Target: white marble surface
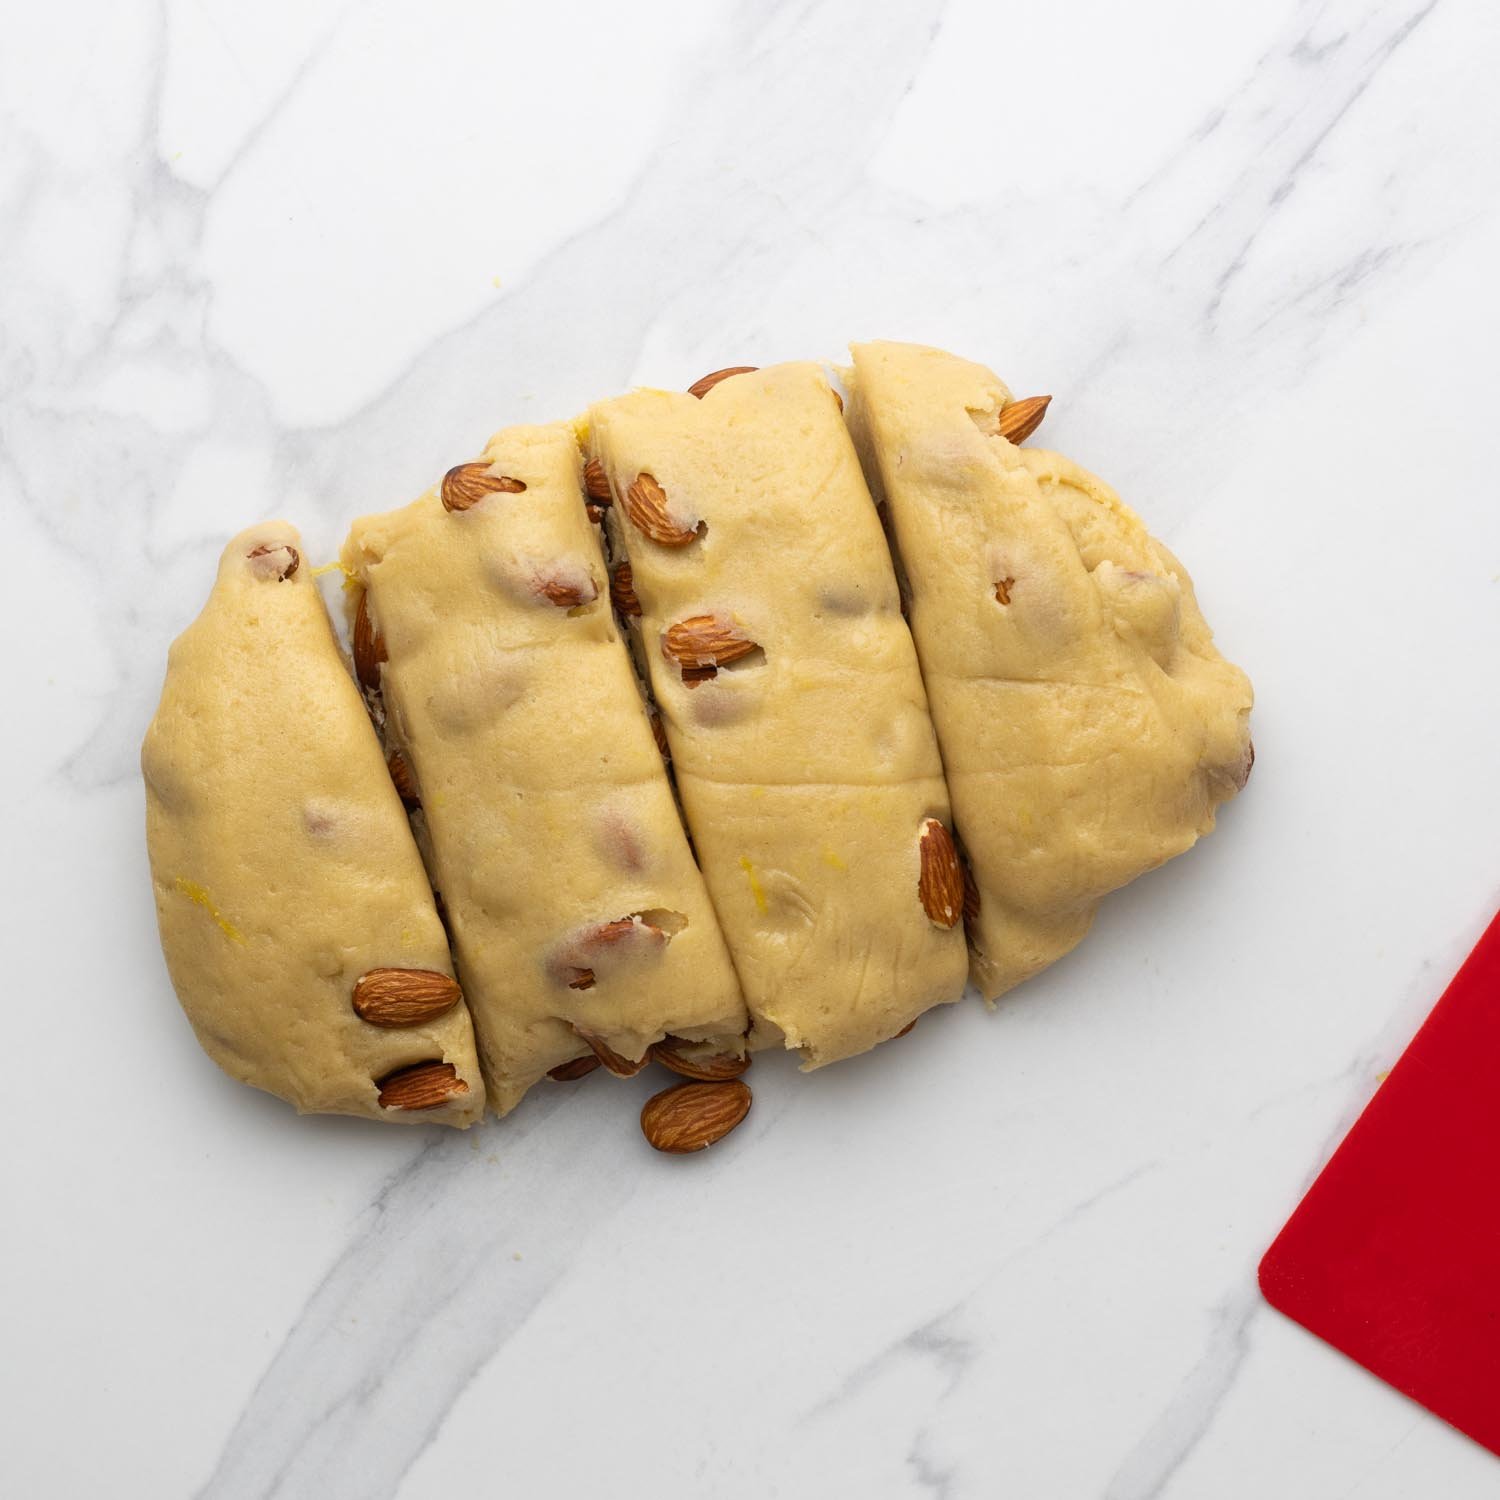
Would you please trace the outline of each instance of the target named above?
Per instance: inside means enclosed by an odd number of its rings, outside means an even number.
[[[1261,1305],[1254,1263],[1500,899],[1500,514],[1494,476],[1500,30],[1485,0],[1244,5],[909,3],[474,5],[445,0],[59,4],[9,7],[0,55],[0,450],[10,821],[3,861],[9,1027],[0,1276],[0,1488],[9,1495],[446,1500],[454,1494],[1112,1500],[1466,1500],[1500,1491],[1500,1463]],[[749,1124],[703,1160],[654,1157],[632,1121],[645,1081],[554,1090],[467,1136],[304,1119],[218,1075],[178,1015],[155,944],[136,757],[171,637],[197,608],[226,535],[257,517],[287,514],[326,558],[354,513],[404,501],[504,421],[558,415],[630,382],[683,383],[720,364],[823,355],[861,336],[916,337],[989,361],[1021,390],[1056,393],[1046,439],[1111,478],[1190,564],[1222,645],[1257,682],[1257,772],[1212,841],[1109,902],[1085,948],[989,1015],[973,1000],[878,1054],[808,1078],[763,1059]]]

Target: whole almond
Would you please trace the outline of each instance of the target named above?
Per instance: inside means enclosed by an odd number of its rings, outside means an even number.
[[[1010,403],[1002,409],[998,421],[998,434],[1013,444],[1018,445],[1024,442],[1041,424],[1051,399],[1051,395],[1020,399]]]
[[[492,464],[483,461],[455,466],[444,475],[440,488],[440,498],[445,509],[451,513],[467,511],[493,493],[522,493],[528,488],[523,481],[508,476],[492,474]]]
[[[402,801],[409,809],[420,806],[420,796],[415,777],[409,762],[400,750],[392,750],[387,758],[388,771]]]
[[[573,1030],[590,1048],[600,1063],[615,1076],[625,1078],[634,1077],[650,1062],[650,1051],[634,1062],[612,1049],[601,1037],[574,1024]]]
[[[576,608],[592,602],[598,597],[598,588],[591,576],[581,573],[575,576],[564,576],[561,572],[545,576],[537,576],[533,581],[533,590],[558,608]]]
[[[253,575],[267,581],[285,581],[296,574],[300,561],[300,554],[296,548],[288,544],[267,543],[256,547],[247,554]]]
[[[739,1077],[750,1067],[750,1056],[737,1056],[731,1053],[697,1056],[684,1051],[693,1044],[673,1036],[669,1036],[652,1046],[651,1055],[654,1061],[686,1078],[702,1081],[719,1081]]]
[[[360,684],[370,692],[377,692],[380,688],[380,665],[389,659],[383,636],[375,628],[370,616],[367,593],[361,593],[351,634],[352,653],[357,677]]]
[[[718,616],[702,615],[689,618],[671,625],[663,634],[661,646],[664,657],[680,666],[683,683],[691,688],[715,676],[719,668],[744,658],[760,648],[734,624]]]
[[[378,1080],[378,1101],[384,1108],[416,1111],[435,1108],[469,1092],[469,1085],[458,1077],[454,1065],[439,1061],[429,1061],[400,1069]]]
[[[554,1081],[563,1082],[575,1081],[597,1070],[601,1065],[598,1057],[592,1053],[573,1059],[548,1070],[547,1076]]]
[[[666,493],[651,474],[642,472],[627,490],[624,505],[625,512],[632,524],[650,539],[663,546],[676,547],[686,546],[696,540],[707,528],[701,521],[694,529],[686,529],[673,520],[668,512]]]
[[[738,1078],[724,1081],[681,1083],[656,1094],[646,1102],[641,1113],[641,1127],[647,1140],[656,1150],[671,1154],[687,1154],[699,1151],[722,1138],[744,1120],[751,1106],[752,1096],[749,1087]]]
[[[424,1024],[450,1011],[462,998],[461,989],[454,978],[441,972],[406,968],[376,968],[360,976],[353,987],[352,1008],[366,1022],[386,1029]]]
[[[739,374],[755,372],[758,367],[738,366],[717,370],[701,378],[688,388],[688,394],[701,399],[712,389],[725,380]]]
[[[919,896],[922,906],[933,923],[945,929],[952,929],[961,920],[964,898],[963,873],[951,835],[940,821],[929,818],[924,823],[919,842],[920,859]]]
[[[642,608],[633,587],[633,571],[629,562],[625,561],[616,566],[611,577],[611,596],[615,607],[623,616],[638,617],[642,615]]]
[[[608,478],[602,463],[598,458],[589,458],[584,466],[583,475],[585,492],[588,499],[599,506],[608,507],[612,502],[613,496]]]

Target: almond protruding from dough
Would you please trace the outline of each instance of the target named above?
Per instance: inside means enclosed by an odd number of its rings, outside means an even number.
[[[1011,591],[1017,581],[1012,577],[1007,576],[996,581],[994,591],[997,602],[1005,606],[1009,606],[1011,602]]]
[[[1010,403],[999,413],[997,434],[1015,445],[1023,443],[1040,426],[1052,397],[1048,395],[1021,399]]]
[[[623,561],[616,566],[611,576],[611,597],[615,607],[623,616],[638,617],[642,614],[641,605],[633,587],[633,571],[629,561]]]
[[[461,990],[455,978],[437,971],[403,968],[378,968],[365,972],[355,983],[352,994],[352,1008],[366,1022],[382,1028],[397,1028],[424,1024],[449,1012],[462,998]]]
[[[701,399],[711,390],[725,380],[742,373],[754,373],[758,367],[746,366],[722,368],[702,377],[688,388],[688,394]]]
[[[739,1077],[749,1068],[751,1060],[748,1055],[739,1056],[729,1053],[706,1055],[694,1055],[684,1050],[694,1045],[676,1036],[668,1036],[651,1048],[651,1056],[654,1061],[686,1078],[701,1081],[719,1081]]]
[[[601,1037],[574,1024],[573,1030],[590,1048],[598,1060],[610,1073],[623,1078],[635,1077],[650,1061],[650,1049],[639,1060],[633,1061],[612,1049]]]
[[[685,529],[669,515],[666,493],[652,474],[642,472],[627,489],[624,505],[625,512],[632,524],[650,539],[663,546],[676,547],[686,546],[698,538],[706,528],[702,521],[693,529]]]
[[[469,1085],[458,1077],[454,1065],[439,1061],[430,1061],[399,1069],[378,1081],[378,1102],[385,1108],[415,1111],[435,1108],[469,1092]]]
[[[957,925],[962,915],[964,900],[963,872],[953,840],[947,828],[938,820],[929,818],[924,823],[919,843],[920,858],[919,895],[924,910],[935,925],[949,930]]]
[[[392,750],[387,758],[387,766],[392,781],[404,805],[409,809],[420,806],[420,796],[414,773],[408,760],[400,750]]]
[[[563,1082],[576,1081],[596,1071],[601,1065],[597,1055],[592,1053],[573,1059],[548,1070],[547,1076],[554,1081]]]
[[[285,581],[296,574],[300,561],[300,555],[297,549],[289,544],[266,543],[256,547],[247,554],[252,573],[258,578],[267,581]]]
[[[715,676],[719,668],[744,658],[760,648],[734,624],[719,616],[702,615],[687,618],[668,627],[662,638],[662,654],[680,667],[684,684],[692,687]]]
[[[648,1143],[659,1151],[671,1154],[692,1154],[721,1139],[743,1121],[751,1108],[752,1096],[749,1087],[739,1078],[715,1082],[689,1082],[673,1086],[655,1095],[646,1102],[641,1114],[641,1126]]]
[[[655,743],[664,761],[670,763],[671,757],[669,744],[661,715],[652,709],[649,714],[649,721]]]
[[[595,457],[590,457],[585,464],[583,471],[584,487],[587,498],[596,505],[606,507],[612,503],[613,497],[607,474],[601,461]]]
[[[370,616],[367,593],[361,593],[351,634],[352,653],[358,682],[371,693],[380,690],[380,665],[389,659],[383,636],[375,629]]]
[[[509,476],[492,474],[490,463],[481,461],[455,466],[444,475],[440,489],[440,499],[446,511],[453,512],[467,511],[493,493],[522,493],[528,488],[524,482]]]

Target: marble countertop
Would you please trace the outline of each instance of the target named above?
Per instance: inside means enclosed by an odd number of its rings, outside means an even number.
[[[10,958],[0,1486],[13,1495],[436,1500],[462,1494],[1110,1500],[1463,1500],[1497,1493],[1500,1463],[1261,1304],[1255,1262],[1493,912],[1500,893],[1500,520],[1494,466],[1500,16],[1478,0],[1045,6],[954,1],[622,5],[97,2],[24,8],[0,52],[0,497],[5,523],[10,829],[1,866]],[[1256,681],[1256,775],[1210,841],[1109,901],[1085,946],[989,1014],[972,999],[876,1054],[809,1077],[766,1057],[748,1124],[702,1160],[655,1157],[634,1126],[646,1079],[540,1092],[512,1117],[460,1135],[301,1118],[216,1073],[182,1021],[158,956],[136,758],[171,638],[199,607],[226,536],[257,518],[285,514],[326,559],[354,514],[403,502],[504,422],[557,416],[637,381],[681,385],[722,364],[840,355],[860,337],[917,338],[990,362],[1019,390],[1055,393],[1046,440],[1107,476],[1187,562],[1222,646]]]

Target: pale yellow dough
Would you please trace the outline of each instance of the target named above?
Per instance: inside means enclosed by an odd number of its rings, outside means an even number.
[[[712,1050],[742,1052],[747,1018],[734,971],[686,838],[612,606],[597,534],[585,515],[577,447],[570,427],[510,428],[491,439],[484,456],[491,475],[521,481],[525,491],[489,493],[470,509],[446,511],[436,489],[402,510],[357,521],[343,552],[346,567],[367,586],[367,607],[389,654],[380,676],[389,737],[407,756],[417,776],[431,875],[443,896],[465,992],[473,1010],[491,1106],[505,1114],[547,1070],[587,1051],[574,1026],[600,1036],[610,1049],[632,1060],[668,1033],[712,1043]],[[600,938],[601,927],[636,918],[613,943]]]
[[[1216,807],[1240,789],[1249,770],[1250,682],[1215,650],[1186,571],[1106,485],[1058,454],[1016,447],[995,433],[1009,391],[990,371],[936,350],[894,343],[855,345],[849,417],[872,487],[883,500],[910,590],[910,615],[960,833],[981,897],[978,921],[970,924],[975,983],[991,999],[1062,956],[1082,938],[1103,895],[1186,849],[1214,826]]]
[[[299,534],[283,522],[252,527],[229,544],[205,610],[172,647],[161,702],[143,745],[148,844],[163,948],[178,997],[207,1053],[231,1076],[289,1100],[302,1112],[334,1112],[398,1121],[468,1125],[483,1113],[484,1099],[469,1016],[462,1003],[427,1025],[382,1030],[357,1017],[350,1004],[355,980],[376,967],[416,968],[452,975],[447,944],[406,818],[305,560],[283,579]],[[401,1068],[430,1061],[448,1062],[467,1091],[430,1110],[383,1108],[375,1081]]]
[[[590,408],[587,441],[610,477],[616,501],[608,513],[612,546],[632,564],[643,653],[666,727],[682,803],[761,1040],[782,1039],[814,1066],[864,1051],[965,987],[963,931],[935,926],[918,900],[919,840],[925,819],[949,820],[948,798],[916,659],[878,520],[831,390],[816,365],[794,363],[726,379],[702,398],[645,390]],[[661,648],[670,625],[711,614],[754,640],[760,650],[691,688]],[[687,546],[663,546],[622,515],[628,488],[643,471],[659,482],[678,523],[705,528]]]

